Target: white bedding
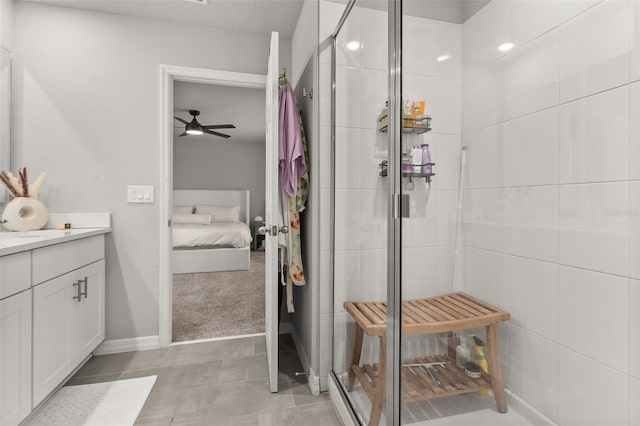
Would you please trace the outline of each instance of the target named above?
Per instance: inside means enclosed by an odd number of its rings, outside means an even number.
[[[217,222],[205,225],[197,224],[174,224],[172,230],[174,248],[215,247],[231,247],[240,248],[249,246],[252,240],[250,229],[245,223],[240,222],[236,223],[221,222]]]

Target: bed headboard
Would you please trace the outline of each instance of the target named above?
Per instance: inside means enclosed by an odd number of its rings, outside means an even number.
[[[225,206],[240,206],[240,218],[244,220],[247,225],[250,225],[250,190],[173,190],[173,206],[184,205],[207,204]]]

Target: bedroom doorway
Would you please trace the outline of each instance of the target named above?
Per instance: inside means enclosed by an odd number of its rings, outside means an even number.
[[[265,202],[264,219],[267,224],[277,221],[277,207],[279,203],[277,187],[278,165],[277,160],[278,120],[278,34],[273,32],[270,47],[269,63],[267,76],[260,75],[165,65],[160,66],[161,83],[160,88],[161,107],[159,117],[162,124],[160,143],[161,161],[158,200],[160,210],[159,279],[159,334],[160,346],[165,347],[172,343],[172,238],[171,234],[173,210],[173,137],[174,113],[173,108],[174,82],[206,83],[216,85],[263,89],[266,95],[265,110],[266,120],[265,155],[265,173],[261,180],[265,186]],[[277,260],[276,233],[270,232],[265,237],[265,280],[264,303],[266,349],[269,368],[270,387],[272,392],[277,392],[278,340],[278,297],[276,283]]]
[[[265,217],[265,89],[193,82],[175,81],[173,85],[173,136],[172,297],[172,343],[261,334],[265,333],[264,252],[251,251],[257,217]],[[198,132],[197,126],[202,126],[205,132]]]

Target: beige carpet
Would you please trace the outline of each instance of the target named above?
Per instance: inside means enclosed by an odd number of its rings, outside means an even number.
[[[173,341],[176,342],[264,332],[264,252],[251,252],[251,265],[249,271],[243,271],[185,274],[174,274],[173,279]]]

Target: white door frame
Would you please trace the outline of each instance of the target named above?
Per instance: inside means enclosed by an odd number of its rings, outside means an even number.
[[[159,341],[161,347],[167,347],[172,341],[172,304],[171,229],[168,225],[172,212],[173,168],[173,82],[177,81],[230,86],[266,89],[266,75],[235,72],[168,65],[162,64],[160,68],[160,99],[159,122],[161,126],[160,139],[160,176],[158,192],[158,201],[160,213],[159,228],[159,275],[158,279],[159,323]]]

